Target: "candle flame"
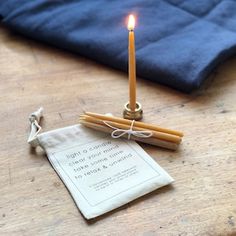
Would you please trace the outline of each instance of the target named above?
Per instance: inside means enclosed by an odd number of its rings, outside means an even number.
[[[129,15],[128,25],[127,26],[128,30],[134,30],[135,24],[135,19],[133,15],[131,15],[133,14]]]

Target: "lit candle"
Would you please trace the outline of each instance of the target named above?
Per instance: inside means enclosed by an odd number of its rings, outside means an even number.
[[[127,27],[129,31],[129,44],[128,48],[129,56],[129,107],[131,111],[135,111],[136,105],[136,68],[135,49],[135,40],[134,31],[135,23],[135,19],[133,15],[129,15],[128,25]]]

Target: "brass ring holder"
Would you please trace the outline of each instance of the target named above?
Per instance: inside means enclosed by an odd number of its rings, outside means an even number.
[[[132,111],[129,107],[129,102],[127,102],[124,106],[123,117],[126,119],[132,120],[136,120],[137,121],[142,119],[143,118],[143,114],[142,105],[138,102],[136,102],[136,107],[134,111]]]

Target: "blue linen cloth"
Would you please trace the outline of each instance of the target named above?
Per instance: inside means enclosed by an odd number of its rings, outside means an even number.
[[[199,87],[213,69],[222,61],[236,52],[236,0],[135,0],[121,1],[99,0],[0,0],[0,15],[5,25],[25,35],[77,53],[118,69],[127,71],[127,60],[128,34],[126,26],[126,17],[133,12],[137,17],[137,27],[135,28],[136,40],[137,72],[138,76],[167,85],[185,92],[190,92]]]

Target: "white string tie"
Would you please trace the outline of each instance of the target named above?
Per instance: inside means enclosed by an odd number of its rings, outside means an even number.
[[[131,135],[142,138],[148,138],[152,136],[153,135],[152,131],[145,130],[143,131],[137,131],[133,130],[133,128],[135,120],[132,120],[132,122],[129,129],[122,129],[115,127],[111,125],[106,121],[103,121],[104,124],[113,129],[113,133],[112,131],[111,136],[113,138],[119,138],[127,134],[128,136],[128,140],[130,140],[131,136]]]
[[[28,138],[28,142],[31,146],[36,147],[38,144],[37,136],[41,130],[42,129],[39,123],[40,123],[40,120],[43,115],[43,108],[41,107],[36,111],[32,113],[29,117],[29,119],[31,126],[31,130]]]
[[[32,138],[34,138],[38,135],[42,128],[38,123],[36,119],[33,123],[31,123],[33,126],[34,124],[37,129],[36,133],[34,134]]]

